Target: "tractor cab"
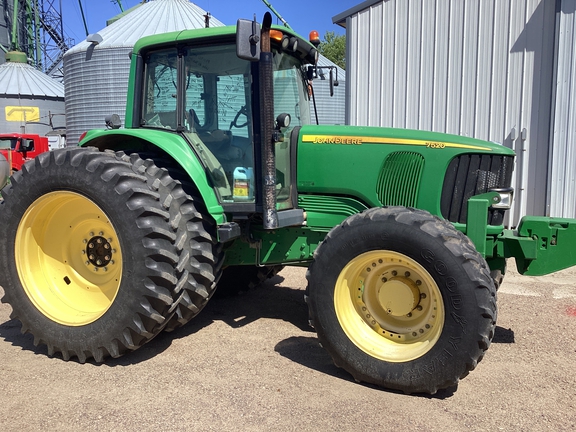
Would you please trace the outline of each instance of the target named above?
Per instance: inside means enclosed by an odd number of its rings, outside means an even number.
[[[281,30],[274,30],[270,53],[272,72],[270,77],[262,77],[259,58],[254,61],[238,57],[237,42],[233,34],[215,43],[213,38],[209,44],[203,44],[201,40],[151,51],[144,56],[143,99],[141,105],[140,127],[168,129],[181,134],[193,149],[201,162],[225,212],[235,219],[244,219],[255,213],[262,213],[264,204],[264,183],[270,184],[270,174],[264,174],[263,161],[266,146],[272,147],[274,206],[273,212],[295,209],[296,195],[294,166],[296,139],[292,142],[290,138],[294,129],[311,122],[305,57],[311,46],[304,51],[298,51],[298,43],[310,45]],[[272,93],[264,95],[262,80],[270,80]],[[267,121],[272,136],[264,137],[262,121]],[[262,113],[271,108],[273,121],[263,120]],[[293,44],[288,47],[285,41],[291,38]],[[294,220],[294,213],[287,219]]]

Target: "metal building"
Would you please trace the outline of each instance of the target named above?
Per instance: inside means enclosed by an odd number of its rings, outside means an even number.
[[[345,27],[347,32],[347,122],[354,125],[386,126],[440,131],[494,141],[514,149],[518,155],[515,170],[515,203],[511,213],[511,225],[525,214],[576,217],[576,153],[572,143],[575,133],[576,92],[572,90],[576,84],[575,51],[574,41],[576,0],[409,0],[369,0],[334,17],[332,21]]]
[[[64,85],[28,64],[26,54],[19,52],[9,52],[5,54],[6,62],[0,65],[0,109],[4,112],[0,117],[0,131],[4,133],[12,132],[17,133],[23,132],[41,135],[45,135],[54,129],[63,129],[65,125],[65,118]]]
[[[107,115],[118,114],[124,124],[130,61],[129,55],[136,41],[143,36],[187,29],[205,27],[207,12],[187,0],[154,0],[141,5],[103,29],[69,50],[64,57],[64,82],[66,94],[66,121],[69,145],[75,145],[82,133],[90,129],[101,129],[105,127],[104,120]],[[224,25],[213,16],[208,23],[211,27]]]

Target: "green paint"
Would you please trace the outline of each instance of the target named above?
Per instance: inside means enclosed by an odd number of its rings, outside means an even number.
[[[503,254],[507,257],[515,257],[520,273],[534,276],[547,274],[576,265],[576,219],[553,218],[543,217],[525,216],[518,226],[517,235],[506,231],[502,236]]]
[[[307,216],[307,226],[322,229],[329,229],[341,223],[348,217],[367,209],[367,207],[356,200],[350,198],[337,196],[305,195],[300,195],[298,201],[298,206],[306,212]]]
[[[225,222],[224,210],[219,203],[214,190],[209,183],[204,168],[199,161],[196,155],[182,136],[160,130],[142,129],[122,129],[105,131],[101,130],[94,130],[87,133],[86,137],[82,140],[81,145],[117,150],[138,150],[151,145],[156,147],[169,155],[182,166],[196,185],[211,215],[219,224]]]

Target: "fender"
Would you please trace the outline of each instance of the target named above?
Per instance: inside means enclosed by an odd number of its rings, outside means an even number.
[[[179,134],[160,130],[144,129],[125,129],[121,130],[90,130],[81,140],[78,146],[94,146],[101,150],[108,149],[119,151],[130,149],[135,150],[141,149],[146,144],[151,145],[160,149],[172,157],[186,172],[196,185],[210,214],[219,225],[226,222],[224,211],[218,200],[215,191],[209,183],[205,170],[194,152],[186,141]]]

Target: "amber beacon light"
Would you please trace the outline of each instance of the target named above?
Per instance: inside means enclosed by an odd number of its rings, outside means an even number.
[[[316,47],[318,47],[320,43],[320,39],[318,31],[314,30],[309,33],[309,41]]]

